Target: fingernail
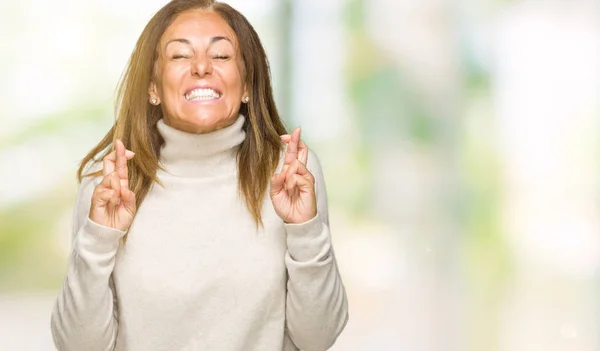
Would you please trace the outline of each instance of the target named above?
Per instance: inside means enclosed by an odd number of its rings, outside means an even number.
[[[133,151],[127,150],[126,151],[126,156],[131,157],[133,157],[135,154]]]

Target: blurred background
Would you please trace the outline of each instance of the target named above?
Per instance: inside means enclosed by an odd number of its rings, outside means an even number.
[[[600,3],[596,0],[233,0],[228,2],[246,15],[258,31],[270,57],[276,97],[287,127],[302,125],[305,140],[320,157],[327,181],[334,246],[350,302],[350,322],[332,350],[488,351],[600,351],[600,162]],[[73,0],[0,0],[0,350],[53,350],[49,327],[51,309],[64,279],[70,246],[71,218],[77,186],[75,175],[79,161],[111,126],[114,90],[137,39],[148,20],[167,1]]]

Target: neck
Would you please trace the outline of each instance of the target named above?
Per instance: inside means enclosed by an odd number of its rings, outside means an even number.
[[[203,126],[185,121],[180,119],[172,119],[165,116],[162,121],[167,125],[175,129],[185,132],[193,134],[206,134],[211,133],[224,128],[231,126],[238,118],[232,119],[230,118],[218,121],[219,122],[207,126]]]
[[[243,129],[245,117],[241,114],[233,124],[211,132],[200,134],[191,133],[177,129],[168,125],[161,119],[157,125],[158,130],[164,141],[160,154],[160,162],[167,172],[175,176],[184,177],[211,177],[229,174],[237,170],[236,156],[240,145],[245,139],[245,133]]]

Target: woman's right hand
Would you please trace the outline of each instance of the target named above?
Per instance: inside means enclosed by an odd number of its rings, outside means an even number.
[[[133,191],[129,190],[127,160],[132,159],[135,155],[132,151],[126,150],[124,145],[121,140],[117,139],[115,143],[116,149],[103,158],[103,179],[95,188],[91,199],[90,218],[95,223],[123,231],[127,231],[132,222],[137,209],[135,199],[135,195]]]

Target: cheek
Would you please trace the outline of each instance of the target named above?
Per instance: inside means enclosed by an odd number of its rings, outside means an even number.
[[[240,72],[236,70],[237,71],[233,71],[229,72],[229,75],[228,80],[230,85],[230,89],[232,89],[237,95],[237,93],[241,94],[243,92],[243,88],[242,77]]]
[[[185,67],[176,67],[168,66],[163,68],[162,81],[158,90],[162,90],[162,95],[167,96],[175,94],[178,96],[182,81],[182,78],[185,74]]]

